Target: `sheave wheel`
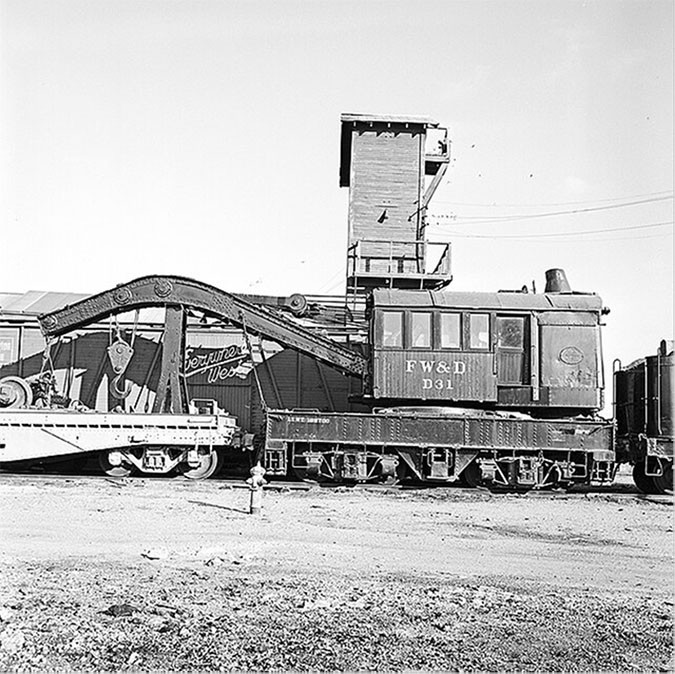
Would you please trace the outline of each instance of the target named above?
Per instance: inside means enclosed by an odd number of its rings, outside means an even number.
[[[651,476],[645,475],[644,465],[643,461],[638,463],[633,466],[633,480],[638,489],[644,493],[649,494],[658,493],[654,480]]]
[[[185,467],[185,469],[181,469],[181,473],[185,477],[192,480],[199,480],[206,479],[217,473],[220,467],[220,455],[215,449],[213,451],[207,454],[199,454],[200,466],[193,468]]]

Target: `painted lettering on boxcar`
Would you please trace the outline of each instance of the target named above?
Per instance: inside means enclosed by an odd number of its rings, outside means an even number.
[[[189,348],[186,353],[185,376],[189,378],[200,374],[205,375],[208,383],[213,384],[233,377],[246,378],[252,367],[250,361],[248,352],[240,345],[234,344],[220,349]]]

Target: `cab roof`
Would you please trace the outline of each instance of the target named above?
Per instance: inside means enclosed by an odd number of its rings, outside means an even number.
[[[494,293],[481,292],[427,291],[419,290],[411,291],[391,289],[374,289],[373,294],[373,306],[379,308],[387,307],[400,308],[442,307],[469,310],[532,311],[568,310],[598,312],[602,311],[602,300],[598,295],[590,293],[530,293],[510,291],[502,291]]]

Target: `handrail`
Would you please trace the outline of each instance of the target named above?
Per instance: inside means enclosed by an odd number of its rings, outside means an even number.
[[[426,276],[431,275],[449,275],[450,251],[451,244],[447,242],[437,242],[425,240],[390,240],[360,239],[348,247],[348,260],[351,264],[351,274],[379,273],[375,271],[360,269],[358,263],[363,260],[388,261],[387,270],[380,270],[380,273],[395,274],[410,274],[410,271],[399,271],[395,268],[401,260],[415,263],[419,266],[415,273]],[[433,270],[427,270],[423,268],[428,257],[428,251],[433,248],[444,248]],[[374,246],[384,247],[387,252],[375,250],[369,251],[365,255],[363,250],[364,246]],[[397,254],[396,247],[413,249],[414,255],[407,257],[404,252]]]

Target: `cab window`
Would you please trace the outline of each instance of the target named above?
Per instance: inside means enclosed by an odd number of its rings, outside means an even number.
[[[383,312],[382,317],[382,334],[381,343],[383,347],[402,347],[403,343],[403,312]]]
[[[523,350],[525,339],[525,321],[524,317],[497,317],[497,347],[500,348]]]
[[[411,312],[410,317],[411,321],[410,326],[410,346],[413,348],[431,348],[431,334],[432,314],[428,312]]]
[[[479,350],[488,350],[490,345],[489,332],[489,314],[469,314],[469,348]]]
[[[443,349],[459,349],[461,346],[461,325],[460,314],[456,313],[442,313],[440,316],[440,347]]]

